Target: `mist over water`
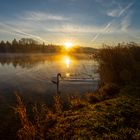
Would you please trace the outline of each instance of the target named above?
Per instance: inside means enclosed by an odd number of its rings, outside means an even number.
[[[31,98],[38,101],[44,99],[48,100],[52,96],[56,94],[56,85],[52,83],[52,80],[56,80],[57,73],[61,73],[62,77],[60,81],[60,89],[61,93],[66,95],[78,93],[79,94],[92,91],[96,89],[97,83],[98,82],[94,82],[98,79],[98,74],[96,73],[97,67],[97,63],[93,60],[87,55],[79,55],[71,56],[67,54],[63,55],[49,54],[46,55],[40,54],[25,55],[21,54],[9,54],[4,56],[0,54],[0,89],[1,95],[6,95],[10,97],[14,92],[18,92],[22,94],[25,98]]]

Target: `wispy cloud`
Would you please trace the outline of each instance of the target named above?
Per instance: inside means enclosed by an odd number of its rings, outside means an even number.
[[[46,31],[53,32],[68,33],[74,33],[81,34],[92,33],[95,32],[93,33],[101,32],[102,31],[102,27],[96,26],[87,26],[83,25],[85,26],[79,25],[67,24],[63,23],[65,24],[59,26],[59,25],[49,28],[46,28]]]
[[[130,3],[125,7],[123,8],[119,6],[117,9],[114,9],[107,12],[107,15],[113,17],[119,17],[125,13],[133,4],[134,3]]]
[[[113,9],[115,10],[108,11],[107,14],[108,16],[113,17],[118,17],[120,13],[120,9]]]
[[[9,25],[4,23],[0,22],[1,27],[2,25],[3,31],[14,34],[20,36],[24,36],[34,38],[40,41],[41,41],[45,42],[46,41],[39,36],[32,34],[24,32]]]
[[[47,20],[60,21],[69,20],[65,17],[60,15],[57,15],[45,12],[35,11],[27,11],[29,12],[25,12],[22,17],[20,15],[20,19],[28,20],[37,21],[46,21]]]

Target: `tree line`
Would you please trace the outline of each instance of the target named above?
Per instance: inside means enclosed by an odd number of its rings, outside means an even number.
[[[31,38],[22,38],[19,40],[13,39],[13,41],[11,42],[8,41],[4,42],[3,39],[0,43],[0,53],[56,53],[65,51],[64,46],[62,45],[58,45],[50,44],[46,45],[44,42],[41,44],[35,40]],[[70,52],[75,53],[93,53],[97,50],[95,49],[90,47],[86,47],[74,46],[71,50]]]
[[[53,45],[51,44],[45,45],[44,41],[42,44],[39,43],[35,40],[31,38],[22,38],[19,40],[13,39],[13,41],[11,42],[8,41],[4,42],[3,39],[0,43],[0,53],[45,53],[58,52],[60,51],[62,47],[58,45]]]

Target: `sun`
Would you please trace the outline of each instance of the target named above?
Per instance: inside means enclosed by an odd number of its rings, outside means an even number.
[[[73,43],[71,42],[65,42],[64,45],[65,48],[68,49],[72,48],[73,47]]]

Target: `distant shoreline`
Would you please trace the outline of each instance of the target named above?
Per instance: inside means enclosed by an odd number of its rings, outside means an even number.
[[[55,56],[68,55],[74,57],[78,59],[89,59],[90,55],[91,54],[83,53],[0,53],[0,57],[3,58],[11,58],[20,57],[18,58],[25,57],[43,57],[41,56],[48,57],[49,56],[50,57]]]

